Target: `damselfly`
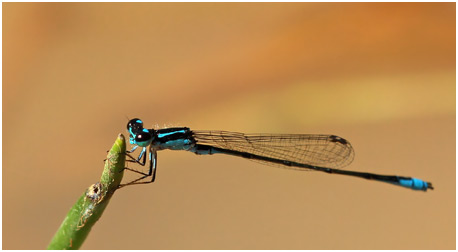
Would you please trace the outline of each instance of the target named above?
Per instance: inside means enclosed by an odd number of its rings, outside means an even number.
[[[133,147],[127,154],[131,160],[145,167],[147,155],[149,162],[149,173],[138,172],[144,175],[128,184],[149,183],[154,182],[156,176],[157,156],[157,151],[166,149],[173,150],[186,150],[200,155],[215,154],[226,154],[240,157],[285,168],[304,170],[312,170],[335,174],[345,175],[390,183],[415,190],[422,190],[433,189],[432,183],[415,178],[391,175],[382,175],[371,173],[344,170],[338,169],[348,165],[353,161],[354,151],[350,143],[343,138],[333,135],[309,134],[247,134],[223,131],[195,131],[185,127],[158,129],[145,129],[141,120],[136,118],[129,121],[127,125],[130,141]],[[140,146],[141,151],[137,158],[130,156]],[[150,176],[151,180],[144,182],[138,182]]]

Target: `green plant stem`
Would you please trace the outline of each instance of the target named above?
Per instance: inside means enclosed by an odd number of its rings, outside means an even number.
[[[90,186],[78,200],[70,210],[48,246],[48,249],[79,249],[90,231],[92,227],[101,216],[109,201],[113,194],[119,186],[122,179],[125,165],[126,142],[123,135],[119,134],[113,146],[108,154],[100,181]]]

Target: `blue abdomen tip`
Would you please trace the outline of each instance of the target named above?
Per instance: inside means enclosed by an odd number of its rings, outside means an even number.
[[[433,189],[430,183],[424,181],[416,178],[411,178],[407,179],[400,179],[398,184],[404,187],[410,188],[414,190],[421,190],[426,191],[428,188]]]

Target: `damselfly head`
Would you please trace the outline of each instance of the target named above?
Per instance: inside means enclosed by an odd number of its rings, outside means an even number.
[[[142,129],[142,130],[138,132],[132,136],[134,139],[134,143],[141,147],[145,147],[150,145],[152,141],[152,134],[146,129]]]
[[[142,130],[143,128],[143,124],[142,120],[138,119],[139,118],[134,118],[129,121],[127,125],[127,130],[131,133],[135,133]]]

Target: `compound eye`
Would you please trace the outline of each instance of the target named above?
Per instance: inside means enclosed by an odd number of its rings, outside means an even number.
[[[137,131],[143,128],[143,123],[140,119],[136,118],[130,120],[127,125],[127,130],[133,132]]]
[[[144,147],[149,146],[152,140],[152,135],[146,130],[143,131],[135,135],[135,141],[138,146]]]

